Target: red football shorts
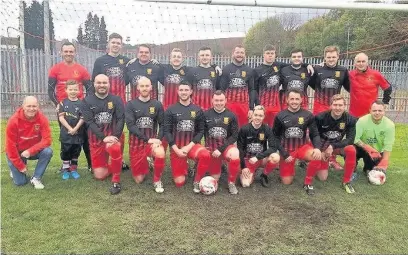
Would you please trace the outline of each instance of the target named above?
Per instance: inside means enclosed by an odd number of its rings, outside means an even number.
[[[99,143],[97,144],[90,144],[90,150],[91,156],[92,168],[107,168],[108,166],[109,157],[111,156],[108,152],[105,143]],[[109,150],[110,151],[118,151],[118,149],[121,153],[121,143],[119,142],[114,144],[113,144]],[[111,161],[113,160],[115,161],[119,161],[119,157],[115,159],[112,158]],[[122,162],[122,156],[120,156],[120,162]]]
[[[228,151],[232,148],[236,148],[236,146],[234,145],[229,145],[224,151],[221,155],[221,156],[217,158],[211,157],[209,168],[209,171],[210,175],[217,175],[221,174],[221,170],[222,162],[223,160],[228,161],[227,156]],[[212,155],[212,151],[210,151],[210,155]]]
[[[247,103],[235,103],[227,102],[227,103],[226,107],[236,115],[238,123],[238,126],[241,127],[246,124],[248,123],[248,115],[249,107]]]
[[[279,112],[280,111],[276,111],[276,107],[266,107],[265,110],[265,118],[263,122],[269,126],[272,127],[274,122],[275,117],[276,117]]]
[[[170,158],[173,177],[174,178],[187,175],[188,166],[187,159],[197,160],[194,157],[201,148],[206,149],[200,144],[195,144],[192,148],[187,155],[187,157],[181,158],[176,154],[172,148],[170,148]]]
[[[279,165],[280,176],[282,177],[295,176],[295,166],[296,160],[294,160],[290,162],[286,162],[284,158],[282,156]],[[289,152],[291,156],[295,159],[305,160],[306,154],[307,156],[308,151],[313,150],[313,146],[309,144],[304,144],[304,145],[295,150],[291,152]]]
[[[322,104],[315,101],[313,107],[313,115],[317,115],[322,112],[329,110],[330,110],[330,106],[328,105]]]
[[[145,143],[147,144],[143,144],[136,147],[130,147],[129,150],[129,155],[131,167],[132,175],[134,176],[143,175],[147,175],[149,172],[149,167],[147,159],[147,157],[152,156],[152,148],[151,144]]]

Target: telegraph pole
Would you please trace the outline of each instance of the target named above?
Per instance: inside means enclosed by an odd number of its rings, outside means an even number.
[[[21,58],[21,71],[20,75],[21,87],[21,92],[24,93],[28,93],[27,78],[27,62],[26,58],[25,37],[25,33],[24,26],[25,28],[24,21],[24,2],[25,1],[21,0],[19,6],[19,26],[20,38],[19,38]]]
[[[44,11],[44,43],[45,63],[45,80],[47,80],[48,75],[48,71],[51,66],[51,62],[50,43],[50,31],[49,26],[50,28],[49,20],[50,22],[49,4],[49,0],[44,0],[43,2],[44,8],[43,13]]]

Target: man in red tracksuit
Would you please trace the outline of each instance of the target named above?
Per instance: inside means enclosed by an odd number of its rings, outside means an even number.
[[[9,119],[6,128],[6,158],[12,174],[13,182],[18,186],[25,185],[29,179],[27,173],[27,160],[38,160],[33,176],[30,180],[35,189],[43,189],[44,185],[42,184],[41,179],[52,157],[53,152],[50,147],[51,143],[51,132],[48,120],[39,110],[38,100],[34,96],[29,96],[24,99],[22,107],[18,109],[14,115]]]

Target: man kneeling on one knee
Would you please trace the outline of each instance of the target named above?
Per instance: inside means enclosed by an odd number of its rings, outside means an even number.
[[[11,171],[13,182],[18,186],[24,185],[29,181],[27,167],[27,160],[38,160],[33,176],[30,180],[31,184],[37,189],[43,189],[44,186],[41,179],[52,157],[51,140],[51,132],[48,119],[39,110],[38,100],[32,96],[27,96],[24,100],[21,108],[17,109],[16,113],[8,121],[6,129],[6,153],[7,161]]]
[[[277,165],[280,158],[277,152],[277,143],[274,139],[271,129],[267,125],[262,123],[265,117],[265,110],[263,106],[257,105],[254,109],[251,122],[240,129],[238,136],[237,145],[240,155],[242,172],[240,177],[242,186],[245,187],[249,187],[252,183],[254,179],[254,174],[257,168],[264,166],[264,171],[261,177],[261,184],[266,187],[270,186],[269,180],[267,176]]]

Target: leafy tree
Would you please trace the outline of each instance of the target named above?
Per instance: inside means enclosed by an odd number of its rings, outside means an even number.
[[[34,0],[29,7],[25,2],[23,3],[24,9],[24,31],[26,32],[25,39],[25,47],[28,49],[39,49],[44,50],[44,5],[39,3],[38,1]],[[53,41],[54,39],[54,26],[53,22],[52,13],[49,9],[49,30],[50,40]],[[50,43],[50,49],[52,52],[53,45],[54,44]]]
[[[100,20],[97,14],[94,15],[90,12],[89,12],[86,20],[84,26],[83,44],[88,47],[94,49],[105,49],[107,44],[108,31],[106,29],[106,24],[103,15]]]
[[[255,24],[252,28],[251,27],[245,37],[244,44],[247,51],[247,55],[262,55],[265,44],[271,44],[277,46],[277,53],[285,53],[289,51],[293,48],[293,41],[298,27],[300,23],[300,19],[298,15],[292,14],[284,14],[268,18]]]
[[[80,25],[78,28],[77,40],[79,44],[84,44],[84,38],[82,26]]]

